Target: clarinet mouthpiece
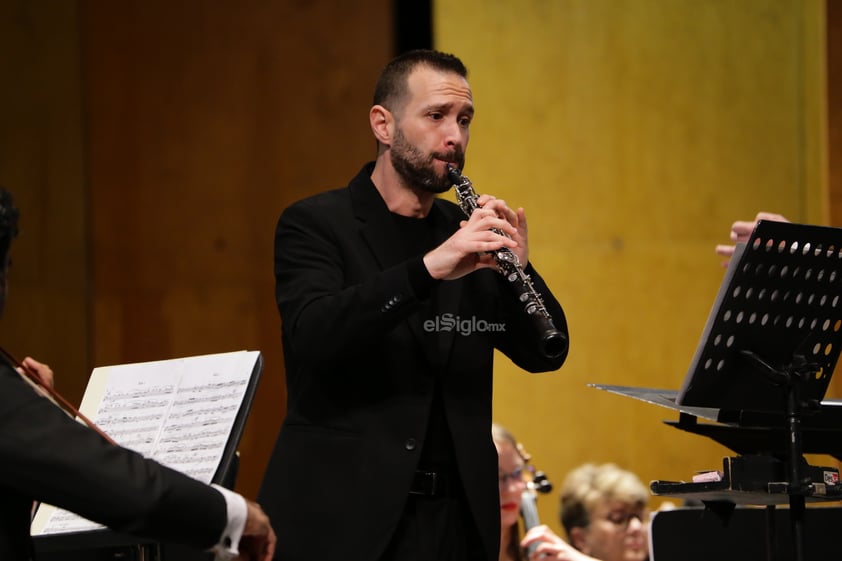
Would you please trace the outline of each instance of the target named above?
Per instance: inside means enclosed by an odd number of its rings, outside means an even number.
[[[460,170],[456,167],[449,163],[445,165],[449,178],[453,184],[459,184],[463,182],[463,178]]]

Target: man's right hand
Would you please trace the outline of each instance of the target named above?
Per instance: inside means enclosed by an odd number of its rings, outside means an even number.
[[[277,538],[272,528],[268,517],[257,503],[247,500],[247,517],[245,527],[239,545],[240,554],[237,559],[245,561],[271,561],[274,555]]]

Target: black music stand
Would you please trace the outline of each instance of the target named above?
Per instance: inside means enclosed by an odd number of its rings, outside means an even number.
[[[94,530],[46,535],[32,536],[38,561],[211,561],[215,558],[212,553],[179,544],[157,542],[103,528]],[[252,405],[263,367],[263,356],[258,353],[244,393],[240,407],[236,415],[219,464],[210,482],[232,490],[235,484],[239,467],[239,456],[238,449]]]
[[[681,404],[731,410],[766,411],[777,413],[787,408],[794,387],[807,407],[814,408],[824,396],[842,346],[842,229],[777,222],[760,221],[747,244],[741,244],[732,259],[677,401]]]
[[[786,532],[777,533],[772,540],[766,541],[763,537],[770,523],[769,516],[773,517],[772,524],[784,525],[788,514],[782,508],[772,512],[762,508],[736,507],[726,521],[719,516],[701,507],[685,507],[653,513],[650,529],[650,553],[652,561],[707,561],[716,560],[765,561],[769,549],[780,552],[792,551],[791,535]],[[842,543],[832,531],[811,533],[811,538],[806,545],[806,553],[809,558],[825,560],[842,559]],[[806,521],[811,527],[826,528],[838,528],[842,523],[842,508],[838,507],[806,509]]]
[[[680,392],[612,387],[601,387],[681,411],[678,428],[707,436],[753,457],[726,459],[723,468],[723,480],[703,483],[652,482],[651,489],[656,494],[694,498],[713,504],[734,503],[773,505],[789,501],[795,560],[804,560],[804,501],[842,498],[837,470],[813,469],[804,462],[805,434],[809,434],[808,452],[842,454],[838,436],[842,436],[842,418],[838,404],[821,403],[842,348],[842,229],[788,223],[760,221],[746,244],[737,246]],[[718,424],[698,424],[697,417],[715,420]]]

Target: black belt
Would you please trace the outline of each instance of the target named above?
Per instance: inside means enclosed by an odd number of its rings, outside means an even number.
[[[453,477],[447,472],[423,470],[419,469],[414,472],[409,494],[435,497],[436,496],[450,496],[453,490]]]

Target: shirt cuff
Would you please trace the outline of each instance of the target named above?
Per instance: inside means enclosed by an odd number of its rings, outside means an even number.
[[[227,508],[227,523],[218,543],[213,549],[216,561],[226,561],[235,558],[239,553],[239,543],[244,531],[247,518],[247,506],[244,497],[219,485],[213,484],[212,486],[220,492],[225,499]]]

